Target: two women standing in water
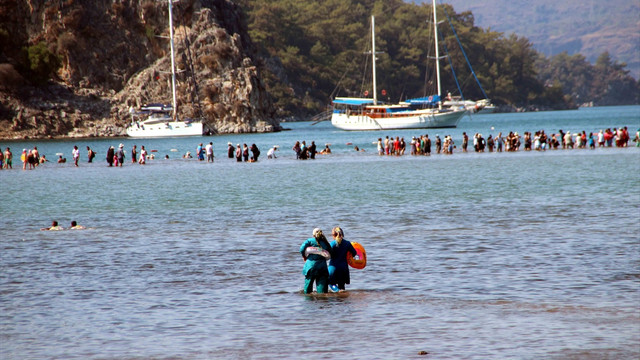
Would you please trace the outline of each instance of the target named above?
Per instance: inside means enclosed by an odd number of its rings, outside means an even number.
[[[308,239],[301,245],[300,249],[303,259],[305,259],[305,265],[302,272],[305,277],[304,293],[308,294],[313,291],[313,284],[315,280],[317,293],[328,293],[328,285],[336,286],[341,291],[345,291],[345,284],[350,284],[350,278],[347,260],[347,253],[351,253],[354,257],[358,254],[349,241],[345,240],[343,230],[336,226],[332,231],[332,235],[334,239],[330,244],[319,228],[313,229],[313,237]],[[329,267],[326,262],[327,258],[321,254],[323,249],[330,254]]]

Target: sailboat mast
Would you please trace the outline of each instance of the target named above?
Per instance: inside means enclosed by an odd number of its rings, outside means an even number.
[[[172,15],[172,0],[168,0],[169,19],[170,37],[171,61],[172,83],[172,99],[173,117],[174,121],[176,118],[177,107],[176,94],[176,78],[174,48],[174,37]]]
[[[436,63],[437,85],[438,90],[437,95],[439,96],[441,95],[441,91],[440,68],[439,63],[440,57],[439,59],[438,38],[437,25],[438,25],[437,21],[436,10],[436,4],[435,0],[432,1],[433,5],[434,30],[435,44],[435,59]],[[440,110],[442,107],[442,101],[440,101],[439,106]]]
[[[373,101],[374,105],[377,105],[377,96],[376,73],[376,62],[375,39],[375,20],[373,14],[371,19],[372,43],[372,66],[373,88]]]

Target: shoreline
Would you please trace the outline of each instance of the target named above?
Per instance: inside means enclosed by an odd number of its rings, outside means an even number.
[[[349,142],[340,147],[339,154],[367,153],[377,156],[404,157],[447,155],[470,153],[495,153],[507,152],[512,153],[581,150],[640,148],[640,128],[635,134],[634,138],[615,129],[612,133],[609,128],[604,134],[610,133],[610,137],[604,137],[602,132],[589,132],[588,139],[585,131],[561,135],[562,129],[559,134],[549,134],[547,140],[540,141],[545,131],[536,132],[536,136],[532,137],[530,131],[521,136],[516,132],[510,132],[508,136],[502,136],[500,132],[495,138],[489,137],[490,144],[477,132],[465,147],[464,139],[452,139],[449,134],[440,139],[438,134],[431,140],[428,135],[413,136],[410,142],[405,142],[403,137],[385,137],[386,141],[381,137],[364,148]],[[105,162],[107,167],[122,167],[129,164],[144,165],[146,161],[163,160],[183,160],[205,162],[206,154],[202,158],[198,154],[198,148],[204,151],[203,144],[195,140],[193,148],[197,151],[187,150],[183,152],[174,147],[169,150],[174,156],[167,154],[159,155],[157,149],[148,149],[143,162],[138,155],[145,145],[140,144],[140,149],[135,146],[125,149],[122,142],[118,148],[123,148],[125,155],[120,165],[113,166],[104,155],[110,152],[95,152],[95,145],[90,151],[90,145],[75,145],[78,152],[76,161],[71,155],[68,160],[62,152],[55,153],[56,159],[37,149],[39,144],[22,150],[10,150],[11,142],[0,142],[2,153],[0,157],[1,170],[34,170],[47,163],[53,163],[78,167],[82,165]],[[313,161],[315,156],[325,156],[332,155],[333,151],[326,153],[324,148],[311,156],[307,147],[301,151],[307,154],[301,158],[293,149],[281,150],[276,146],[280,151],[276,152],[276,159],[267,158],[267,151],[271,147],[263,147],[262,161],[277,161],[277,158]],[[235,148],[233,148],[234,157],[228,157],[228,151],[217,151],[221,156],[213,156],[220,162],[254,163],[259,161],[236,160]],[[11,158],[11,169],[7,164],[6,158]],[[89,161],[89,151],[93,152],[94,157]],[[501,145],[493,143],[501,139]],[[132,161],[134,148],[136,159]],[[114,149],[113,144],[108,147]],[[210,163],[215,164],[215,160]]]
[[[113,124],[105,119],[98,119],[90,123],[90,127],[86,128],[75,128],[65,135],[39,134],[20,134],[18,133],[29,130],[24,130],[12,131],[18,134],[4,134],[0,132],[0,141],[12,141],[16,142],[28,140],[61,140],[84,139],[137,139],[126,136],[125,127],[117,124],[117,119],[113,119]],[[471,114],[472,117],[510,114],[531,113],[557,113],[567,111],[578,111],[582,109],[599,109],[617,107],[629,107],[640,106],[640,104],[632,104],[628,105],[594,106],[580,106],[575,108],[565,109],[550,109],[539,107],[529,107],[503,106],[499,110],[489,114]],[[202,136],[237,135],[235,134],[257,134],[282,132],[291,130],[280,125],[280,129],[271,131],[259,131],[249,132],[233,131],[208,135],[204,133]],[[280,119],[275,119],[278,124],[309,122],[308,118],[293,120],[290,118],[282,118]],[[102,134],[98,136],[96,128],[102,128]],[[415,129],[418,130],[432,131],[439,129],[433,128],[428,129]]]

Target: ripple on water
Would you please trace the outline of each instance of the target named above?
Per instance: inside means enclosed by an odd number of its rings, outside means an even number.
[[[638,358],[640,319],[637,313],[640,257],[638,214],[640,191],[637,171],[613,172],[607,169],[640,169],[636,148],[588,151],[504,154],[460,154],[449,156],[381,158],[369,153],[355,157],[341,144],[380,135],[326,131],[249,137],[257,142],[282,143],[277,136],[305,136],[336,143],[336,156],[305,162],[285,158],[251,165],[221,161],[212,166],[178,160],[113,170],[99,164],[78,169],[50,167],[30,172],[3,172],[2,181],[10,202],[3,206],[5,225],[0,231],[0,330],[4,356],[9,359],[36,358],[262,358],[351,357],[372,359],[417,358],[422,350],[434,359],[547,358]],[[352,270],[349,291],[338,295],[302,295],[303,275],[299,246],[315,226],[327,231],[337,224],[345,230],[347,239],[365,245],[369,263],[364,270]],[[54,218],[65,224],[74,219],[91,228],[83,231],[39,232]],[[27,175],[33,186],[30,197],[17,195]],[[464,131],[486,132],[481,118]],[[79,189],[100,179],[89,196]],[[318,334],[327,341],[309,342],[309,334]]]

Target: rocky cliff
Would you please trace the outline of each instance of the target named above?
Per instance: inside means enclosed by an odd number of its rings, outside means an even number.
[[[44,0],[0,0],[0,127],[0,138],[110,136],[122,136],[129,120],[129,108],[152,102],[171,103],[168,2],[144,0],[98,0],[89,2],[73,0],[48,1]],[[274,108],[260,78],[260,69],[255,59],[253,47],[249,39],[241,10],[229,0],[183,0],[173,4],[174,38],[176,52],[178,112],[181,117],[201,118],[213,133],[278,131],[280,127],[274,116]],[[47,69],[47,64],[56,71],[43,79],[41,69]]]

